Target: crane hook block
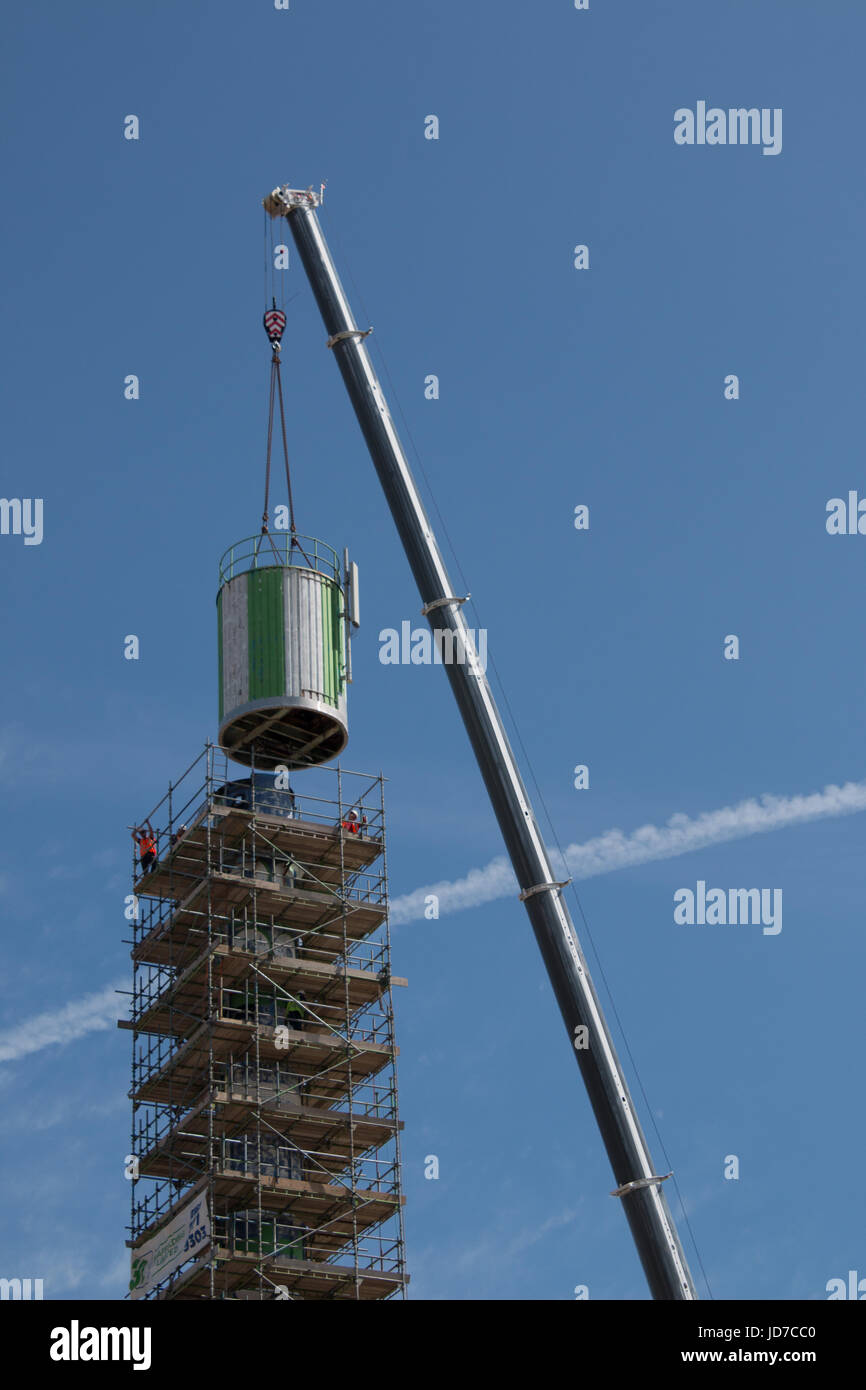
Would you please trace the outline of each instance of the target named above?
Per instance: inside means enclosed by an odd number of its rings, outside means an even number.
[[[286,315],[274,307],[264,312],[263,322],[269,341],[274,346],[278,346],[286,326]]]

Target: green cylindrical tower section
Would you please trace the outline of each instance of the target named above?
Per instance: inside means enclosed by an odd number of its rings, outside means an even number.
[[[263,535],[244,540],[227,550],[220,563],[220,586],[217,598],[219,646],[219,743],[234,760],[266,770],[281,765],[298,768],[329,761],[340,753],[348,740],[346,691],[348,644],[346,603],[337,553],[313,538]]]

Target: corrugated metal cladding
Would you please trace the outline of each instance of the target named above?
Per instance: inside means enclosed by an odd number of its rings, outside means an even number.
[[[268,699],[310,700],[328,705],[344,715],[346,704],[343,599],[339,585],[317,572],[302,568],[270,568],[248,571],[223,584],[217,602],[219,631],[220,721],[232,711],[253,701]]]
[[[225,583],[220,592],[218,602],[218,612],[220,616],[221,640],[221,699],[220,720],[229,711],[248,702],[249,673],[247,575],[243,574]]]
[[[219,700],[219,720],[222,721],[224,710],[224,681],[223,658],[223,635],[222,612],[222,589],[217,595],[218,645],[218,678]]]
[[[344,658],[343,647],[342,594],[336,585],[330,583],[322,586],[322,603],[324,682],[325,699],[334,706],[338,705],[343,692]]]
[[[290,696],[320,701],[339,709],[344,705],[342,596],[338,585],[317,572],[299,568],[290,568],[283,571],[283,589],[285,624],[285,693]]]
[[[286,654],[283,636],[285,625],[282,578],[283,571],[276,567],[249,571],[246,576],[247,586],[248,646],[249,683],[247,700],[255,700],[283,694],[286,690]]]

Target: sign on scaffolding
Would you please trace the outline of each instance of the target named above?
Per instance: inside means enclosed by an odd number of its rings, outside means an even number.
[[[210,1223],[206,1199],[202,1197],[189,1203],[163,1228],[140,1248],[132,1252],[131,1260],[130,1297],[135,1300],[146,1297],[158,1284],[167,1279],[210,1241]]]

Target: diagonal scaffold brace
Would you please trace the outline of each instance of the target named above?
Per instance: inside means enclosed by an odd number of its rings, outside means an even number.
[[[431,627],[450,635],[451,646],[466,657],[444,665],[518,880],[520,895],[529,916],[616,1180],[615,1196],[621,1200],[653,1299],[692,1301],[697,1296],[686,1258],[655,1167],[562,892],[562,881],[556,879],[502,721],[455,593],[364,341],[369,330],[358,329],[323,235],[316,211],[322,200],[321,193],[282,186],[264,200],[265,209],[272,217],[285,217],[321,313],[326,332],[400,536]]]

